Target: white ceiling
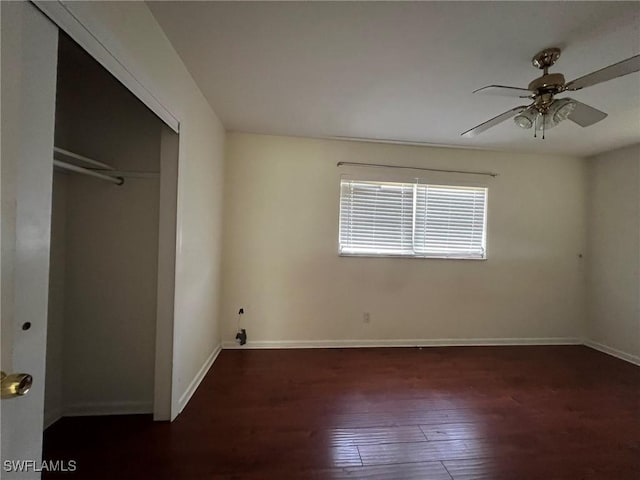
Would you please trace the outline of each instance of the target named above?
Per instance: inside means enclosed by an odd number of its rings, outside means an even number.
[[[503,150],[589,155],[640,141],[640,72],[571,94],[574,98],[609,113],[609,118],[586,129],[568,121],[547,132],[547,140],[533,139],[531,130],[523,131],[508,121],[473,139],[460,138],[460,133],[523,102],[517,99],[471,94],[472,90],[493,83],[524,87],[540,72],[531,66],[530,58],[543,47],[561,46],[563,55],[551,71],[563,73],[567,81],[640,53],[640,2],[412,2],[151,2],[149,6],[227,130],[318,137],[362,137]]]

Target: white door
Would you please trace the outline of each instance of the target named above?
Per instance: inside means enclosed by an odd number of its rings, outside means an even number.
[[[1,455],[0,476],[4,479],[14,478],[27,479],[41,477],[31,466],[28,472],[17,473],[6,470],[20,460],[41,461],[44,400],[44,389],[51,209],[52,169],[58,29],[29,2],[0,2],[1,32],[1,161],[0,165],[1,225],[1,304],[1,369],[8,373],[24,372],[33,375],[33,386],[27,395],[18,398],[4,399],[0,401]]]

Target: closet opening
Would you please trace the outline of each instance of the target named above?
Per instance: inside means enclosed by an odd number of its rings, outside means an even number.
[[[179,136],[91,56],[61,30],[59,41],[55,125],[55,147],[51,157],[54,167],[52,212],[45,398],[45,429],[64,416],[134,414],[152,414],[155,420],[171,420],[171,394],[178,157]]]

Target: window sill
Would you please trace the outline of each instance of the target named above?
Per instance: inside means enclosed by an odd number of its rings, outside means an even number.
[[[417,259],[428,260],[432,259],[439,260],[461,260],[482,261],[486,261],[488,257],[462,257],[440,256],[419,256],[407,255],[379,254],[360,254],[342,253],[337,254],[341,257],[348,257],[371,258],[390,258],[413,259]]]

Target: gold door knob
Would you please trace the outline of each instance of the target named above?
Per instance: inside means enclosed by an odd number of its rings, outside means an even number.
[[[0,372],[0,395],[2,399],[11,398],[22,396],[28,393],[32,385],[33,379],[31,375],[23,373],[11,374],[8,375],[4,372]]]

